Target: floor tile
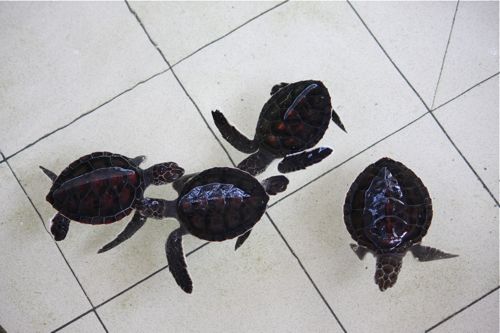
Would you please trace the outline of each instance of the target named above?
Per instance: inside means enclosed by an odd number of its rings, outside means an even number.
[[[498,210],[487,193],[439,128],[432,117],[428,115],[402,131],[384,141],[269,209],[270,214],[336,313],[348,332],[421,332],[492,289],[498,284]],[[365,167],[384,156],[403,162],[420,177],[429,190],[433,201],[434,218],[428,234],[423,240],[424,245],[436,247],[460,256],[452,259],[421,263],[408,254],[404,259],[403,267],[396,286],[382,293],[374,283],[375,259],[370,255],[360,262],[348,245],[353,242],[343,223],[343,206],[346,194],[352,182]],[[473,331],[474,323],[467,330]]]
[[[86,333],[93,332],[91,333],[101,332],[105,332],[105,331],[102,325],[99,321],[95,314],[93,312],[88,314],[67,326],[59,331],[57,332],[66,333]]]
[[[352,2],[352,4],[363,20],[401,71],[418,92],[428,106],[432,105],[435,91],[456,7],[456,1],[427,1],[423,2],[401,1],[381,2],[375,1],[365,2]]]
[[[49,221],[56,211],[44,199],[50,187],[50,180],[43,175],[37,166],[42,165],[59,174],[71,162],[82,156],[95,151],[110,151],[132,157],[143,154],[148,157],[142,168],[161,162],[176,161],[189,173],[202,170],[209,166],[228,165],[229,161],[172,75],[168,72],[151,80],[63,130],[51,136],[9,160],[45,220]],[[124,227],[129,217],[116,223],[102,226],[91,226],[72,222],[67,238],[60,244],[93,302],[98,304],[166,264],[164,244],[168,235],[178,224],[173,220],[148,220],[147,224],[132,238],[117,248],[98,256],[96,251],[116,236]],[[173,199],[177,196],[169,185],[158,187],[152,186],[146,190],[146,196]],[[187,248],[192,249],[201,243],[193,239],[187,242]]]
[[[85,296],[57,248],[44,228],[39,218],[5,162],[0,167],[0,197],[2,204],[2,209],[0,215],[0,242],[1,246],[0,257],[0,263],[2,267],[2,274],[0,286],[0,318],[2,327],[8,332],[46,332],[61,325],[87,310],[90,306]]]
[[[464,330],[464,328],[470,327],[471,323],[474,323],[475,332],[488,333],[497,333],[499,328],[499,292],[497,291],[489,295],[483,299],[434,329],[430,332],[436,333],[459,332]]]
[[[454,97],[472,86],[499,71],[499,3],[495,1],[461,1],[459,6],[453,31],[436,97],[435,107]]]
[[[193,294],[186,295],[176,284],[168,270],[163,271],[150,279],[98,309],[109,330],[118,332],[125,330],[137,331],[220,332],[342,332],[340,327],[266,217],[255,226],[254,233],[238,251],[234,252],[234,241],[210,244],[187,258],[187,263],[194,285]]]
[[[497,76],[474,89],[452,102],[436,110],[434,113],[452,139],[482,179],[498,201],[499,149],[499,135],[498,131],[499,115],[499,81]]]
[[[252,2],[209,1],[211,2],[131,2],[129,4],[138,15],[152,38],[162,50],[168,60],[172,65],[201,47],[229,32],[245,22],[278,4],[278,1]]]
[[[247,156],[233,148],[220,135],[212,120],[210,110],[219,109],[224,113],[230,122],[248,136],[253,137],[260,110],[270,96],[271,87],[280,82],[291,82],[314,78],[323,80],[330,91],[333,107],[339,114],[348,132],[344,133],[332,124],[318,146],[330,146],[335,151],[330,157],[304,171],[289,174],[290,181],[289,190],[299,186],[363,149],[377,140],[408,123],[425,112],[425,108],[380,50],[347,3],[339,2],[290,2],[259,18],[258,24],[249,25],[202,51],[175,67],[175,71],[230,154],[237,163]],[[258,179],[277,174],[277,161],[275,161]]]
[[[78,116],[96,107],[142,80],[166,68],[165,64],[125,5],[119,2],[83,3],[29,2],[21,3],[5,2],[0,4],[0,26],[2,30],[0,43],[5,51],[0,54],[0,77],[2,78],[0,86],[0,140],[4,154],[10,155],[45,134],[69,122]]]

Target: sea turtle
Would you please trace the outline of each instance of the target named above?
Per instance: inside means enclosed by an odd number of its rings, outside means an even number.
[[[225,167],[215,167],[196,174],[187,175],[178,179],[173,185],[179,194],[178,200],[171,201],[158,199],[157,211],[162,211],[164,217],[173,217],[179,220],[181,226],[170,234],[166,243],[166,254],[170,270],[179,286],[187,293],[192,293],[192,282],[187,269],[182,246],[182,236],[188,233],[206,241],[221,241],[238,237],[236,247],[240,246],[248,236],[251,230],[264,214],[269,197],[285,190],[288,184],[288,179],[284,176],[274,176],[266,179],[260,183],[252,176],[246,172],[238,169]],[[100,252],[110,249],[121,243],[120,234],[116,239],[104,247]]]
[[[239,151],[252,154],[241,162],[237,167],[254,175],[260,174],[276,158],[285,158],[278,164],[278,170],[283,173],[299,170],[319,162],[332,153],[332,149],[321,147],[308,151],[304,151],[314,146],[320,141],[328,127],[330,119],[344,131],[346,131],[338,115],[332,108],[329,92],[322,81],[308,80],[292,83],[282,83],[274,86],[271,91],[271,97],[264,105],[260,114],[253,141],[247,138],[228,122],[223,114],[218,110],[212,112],[213,120],[224,138]]]
[[[344,221],[351,236],[359,245],[351,244],[351,248],[361,260],[367,252],[373,253],[377,259],[375,277],[375,282],[382,292],[396,283],[397,277],[402,265],[402,259],[409,250],[419,261],[426,261],[456,257],[457,255],[445,253],[437,249],[419,244],[431,225],[432,213],[432,203],[427,189],[419,178],[409,169],[401,163],[388,158],[383,158],[370,165],[359,175],[351,186],[347,194],[344,206]]]
[[[112,223],[122,219],[136,209],[135,214],[122,233],[123,240],[127,239],[143,225],[148,217],[161,218],[160,214],[150,208],[156,200],[143,197],[144,190],[151,184],[160,185],[172,182],[182,176],[185,171],[173,162],[157,164],[145,170],[139,169],[139,164],[145,160],[144,156],[129,158],[121,155],[108,152],[95,152],[82,157],[70,164],[59,176],[41,166],[42,171],[54,182],[45,199],[59,212],[52,218],[50,230],[56,241],[63,240],[67,234],[70,220],[92,225]]]

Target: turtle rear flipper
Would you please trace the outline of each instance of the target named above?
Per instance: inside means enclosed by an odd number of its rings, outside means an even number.
[[[176,192],[177,192],[180,194],[186,183],[199,173],[192,173],[183,176],[174,181],[172,185]]]
[[[282,173],[287,173],[299,170],[304,169],[321,161],[332,153],[332,149],[324,147],[320,147],[309,151],[305,151],[301,153],[296,154],[287,156],[280,162],[278,166],[278,170]]]
[[[113,240],[102,247],[97,253],[102,253],[107,251],[115,247],[131,237],[146,223],[147,217],[142,216],[137,210],[131,221],[127,225],[123,231]]]
[[[332,108],[332,121],[340,128],[346,133],[348,133],[347,132],[337,113]]]
[[[258,143],[253,140],[249,139],[239,132],[234,126],[230,125],[224,115],[218,110],[212,112],[212,116],[215,124],[219,130],[224,139],[230,143],[234,147],[240,151],[246,153],[254,153],[258,148]]]
[[[187,264],[186,264],[182,246],[182,237],[185,232],[180,228],[173,231],[169,236],[166,243],[166,253],[168,264],[169,269],[177,283],[186,293],[191,293],[193,288],[191,279],[187,270]]]
[[[58,213],[52,218],[51,223],[50,230],[53,236],[55,241],[59,241],[64,240],[66,236],[69,229],[69,225],[70,221],[71,220],[59,213]]]
[[[56,180],[57,176],[55,173],[41,166],[38,167],[54,182]]]
[[[384,255],[378,255],[377,257],[375,277],[375,283],[378,284],[380,290],[383,291],[391,287],[395,284],[402,265],[402,260],[403,256],[399,254],[388,254]]]
[[[254,176],[255,176],[263,172],[272,161],[273,161],[274,157],[273,155],[263,150],[259,150],[239,163],[237,167],[239,169],[247,172]]]
[[[145,161],[146,157],[145,155],[140,155],[134,158],[130,159],[130,163],[131,163],[136,166],[138,166],[143,162]]]
[[[446,253],[438,249],[432,247],[424,246],[418,244],[416,245],[415,245],[410,248],[410,252],[420,261],[429,261],[442,259],[446,259],[450,258],[457,257],[458,255]]]
[[[282,82],[278,84],[273,86],[271,90],[271,93],[269,94],[273,95],[280,89],[288,85],[289,83]]]
[[[245,233],[237,238],[237,240],[235,244],[235,251],[240,247],[241,247],[248,237],[249,237],[252,230],[252,228]]]

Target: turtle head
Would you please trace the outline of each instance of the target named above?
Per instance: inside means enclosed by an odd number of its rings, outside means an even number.
[[[155,185],[161,185],[173,182],[184,174],[184,170],[180,167],[174,162],[165,162],[167,163],[162,163],[154,165],[145,171],[150,175],[151,183]]]

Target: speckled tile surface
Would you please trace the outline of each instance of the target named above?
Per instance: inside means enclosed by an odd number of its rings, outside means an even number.
[[[450,2],[226,2],[0,3],[0,40],[5,47],[0,57],[0,192],[2,201],[1,226],[0,325],[9,332],[135,332],[140,331],[223,332],[498,332],[498,2]],[[149,220],[136,235],[111,251],[97,255],[97,250],[117,235],[131,218],[101,227],[72,222],[66,239],[55,244],[45,228],[56,211],[44,200],[52,182],[37,168],[40,164],[58,173],[79,157],[95,151],[110,151],[132,157],[145,154],[144,168],[166,161],[176,161],[190,174],[215,166],[231,166],[246,157],[225,141],[214,126],[210,111],[219,108],[239,130],[252,138],[259,113],[274,83],[321,79],[331,92],[332,104],[347,128],[347,135],[332,124],[318,145],[332,147],[335,153],[318,164],[286,176],[291,180],[287,191],[271,198],[268,214],[255,227],[248,241],[235,253],[234,240],[208,244],[192,236],[184,236],[186,261],[195,286],[192,295],[183,294],[168,270],[164,247],[167,236],[179,225],[174,219]],[[361,262],[350,250],[351,237],[344,226],[342,208],[349,185],[366,166],[387,155],[409,166],[430,190],[435,216],[423,243],[460,256],[456,258],[424,263],[407,254],[396,286],[382,293],[373,282],[375,260],[370,254]],[[173,200],[177,195],[170,185],[148,187],[146,196]],[[258,180],[278,174],[276,160]]]

